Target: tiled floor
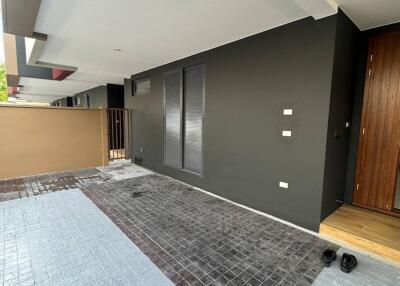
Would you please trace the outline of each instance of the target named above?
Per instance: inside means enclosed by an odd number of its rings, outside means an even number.
[[[334,263],[330,268],[324,268],[313,284],[315,286],[338,285],[342,286],[359,285],[372,285],[387,286],[400,285],[400,269],[382,263],[363,254],[357,253],[358,266],[352,271],[350,275],[340,271],[340,263]],[[338,252],[339,256],[345,252],[351,252],[349,249],[341,248]]]
[[[310,234],[213,197],[166,177],[155,174],[127,163],[119,163],[106,168],[92,169],[11,180],[0,182],[0,200],[7,200],[55,191],[78,188],[123,231],[128,238],[176,285],[310,285],[315,281],[324,281],[325,285],[337,285],[333,279],[322,279],[318,277],[323,269],[320,256],[324,248],[330,247],[338,251],[339,247]],[[389,266],[366,257],[366,261],[377,263],[382,271],[366,279],[361,275],[348,275],[343,278],[347,285],[380,285],[380,277],[386,270],[392,272],[395,277],[400,277],[400,269]],[[398,280],[392,285],[400,285]]]
[[[173,284],[123,233],[109,218],[105,215],[78,189],[67,190],[67,191],[50,193],[39,196],[17,200],[12,200],[0,203],[0,221],[5,223],[1,225],[0,234],[0,255],[2,268],[0,271],[3,285],[75,285],[79,286],[92,285],[115,285],[168,286]]]

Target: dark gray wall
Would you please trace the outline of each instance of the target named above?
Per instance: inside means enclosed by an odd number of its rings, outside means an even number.
[[[60,102],[60,106],[65,107],[67,107],[67,98],[63,98],[59,100]]]
[[[62,98],[57,100],[56,100],[50,103],[51,106],[56,106],[65,107],[67,106],[67,102],[66,98]]]
[[[58,101],[60,104],[60,106],[65,107],[71,107],[73,106],[72,97],[64,97],[66,98],[62,98],[57,100],[50,103],[51,106],[57,106]]]
[[[325,163],[324,184],[321,213],[321,221],[338,208],[344,200],[344,196],[346,180],[346,169],[347,165],[350,136],[350,128],[346,128],[346,122],[351,123],[353,101],[355,90],[355,82],[357,66],[358,39],[360,31],[348,17],[339,9],[337,20],[335,54],[332,79],[332,92],[330,106]]]
[[[87,95],[89,95],[90,101],[90,108],[97,108],[101,107],[108,108],[106,107],[113,108],[124,108],[124,85],[108,84],[104,86],[100,86],[75,94],[75,96],[80,96],[80,103],[81,101],[80,107],[88,107],[87,100]]]
[[[327,131],[332,79],[336,23],[336,15],[318,21],[308,18],[238,41],[204,53],[133,76],[132,79],[144,76],[151,76],[151,91],[150,95],[130,97],[125,106],[134,110],[133,127],[133,155],[142,157],[144,166],[186,182],[250,207],[276,216],[312,230],[318,230],[320,221]],[[206,66],[204,144],[204,176],[200,177],[184,171],[163,166],[163,76],[166,71],[204,61]],[[294,115],[290,118],[283,118],[282,108],[294,108]],[[293,137],[288,139],[281,136],[281,130],[293,129]],[[278,189],[279,181],[289,182],[289,190]]]
[[[25,42],[25,38],[21,36],[16,36],[16,43],[17,61],[18,73],[20,77],[28,77],[44,79],[52,79],[52,69],[48,68],[32,66],[31,65],[27,65],[26,53]]]
[[[356,166],[358,144],[361,120],[363,98],[364,94],[365,75],[366,63],[367,63],[368,47],[369,40],[371,36],[387,32],[400,31],[400,22],[395,24],[389,25],[364,31],[360,33],[360,40],[358,50],[356,84],[353,106],[352,124],[349,149],[349,156],[347,166],[346,186],[344,199],[346,203],[351,203],[353,194]]]
[[[132,83],[131,79],[125,78],[124,81],[124,101],[125,107],[132,106],[133,106],[132,88]]]
[[[83,107],[87,107],[86,95],[89,95],[90,99],[90,108],[98,108],[102,107],[106,108],[107,106],[107,87],[105,86],[100,86],[84,91],[77,94],[74,96],[80,96],[81,98],[81,102],[80,106]]]

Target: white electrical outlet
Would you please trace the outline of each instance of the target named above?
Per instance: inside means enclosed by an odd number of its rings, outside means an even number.
[[[293,110],[291,109],[283,109],[283,115],[292,115],[293,114]]]
[[[288,189],[288,183],[286,182],[279,182],[279,187],[281,188]]]
[[[287,137],[291,137],[292,135],[292,131],[288,130],[283,130],[282,132],[282,136]]]

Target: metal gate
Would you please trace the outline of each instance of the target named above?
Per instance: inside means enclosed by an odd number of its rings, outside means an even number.
[[[131,118],[129,109],[117,108],[107,108],[108,118],[108,133],[109,160],[130,158],[131,134]]]

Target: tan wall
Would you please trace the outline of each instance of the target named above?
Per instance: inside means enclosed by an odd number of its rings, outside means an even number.
[[[106,110],[41,107],[18,107],[0,106],[0,178],[7,178],[25,176],[44,173],[78,169],[83,168],[108,165],[107,127]]]
[[[7,74],[12,75],[18,75],[17,60],[16,39],[15,35],[4,33],[3,35],[5,60],[6,70]]]
[[[19,79],[18,73],[17,58],[16,39],[15,35],[5,33],[3,34],[4,50],[5,61],[6,71],[7,85],[10,87],[17,87]]]

